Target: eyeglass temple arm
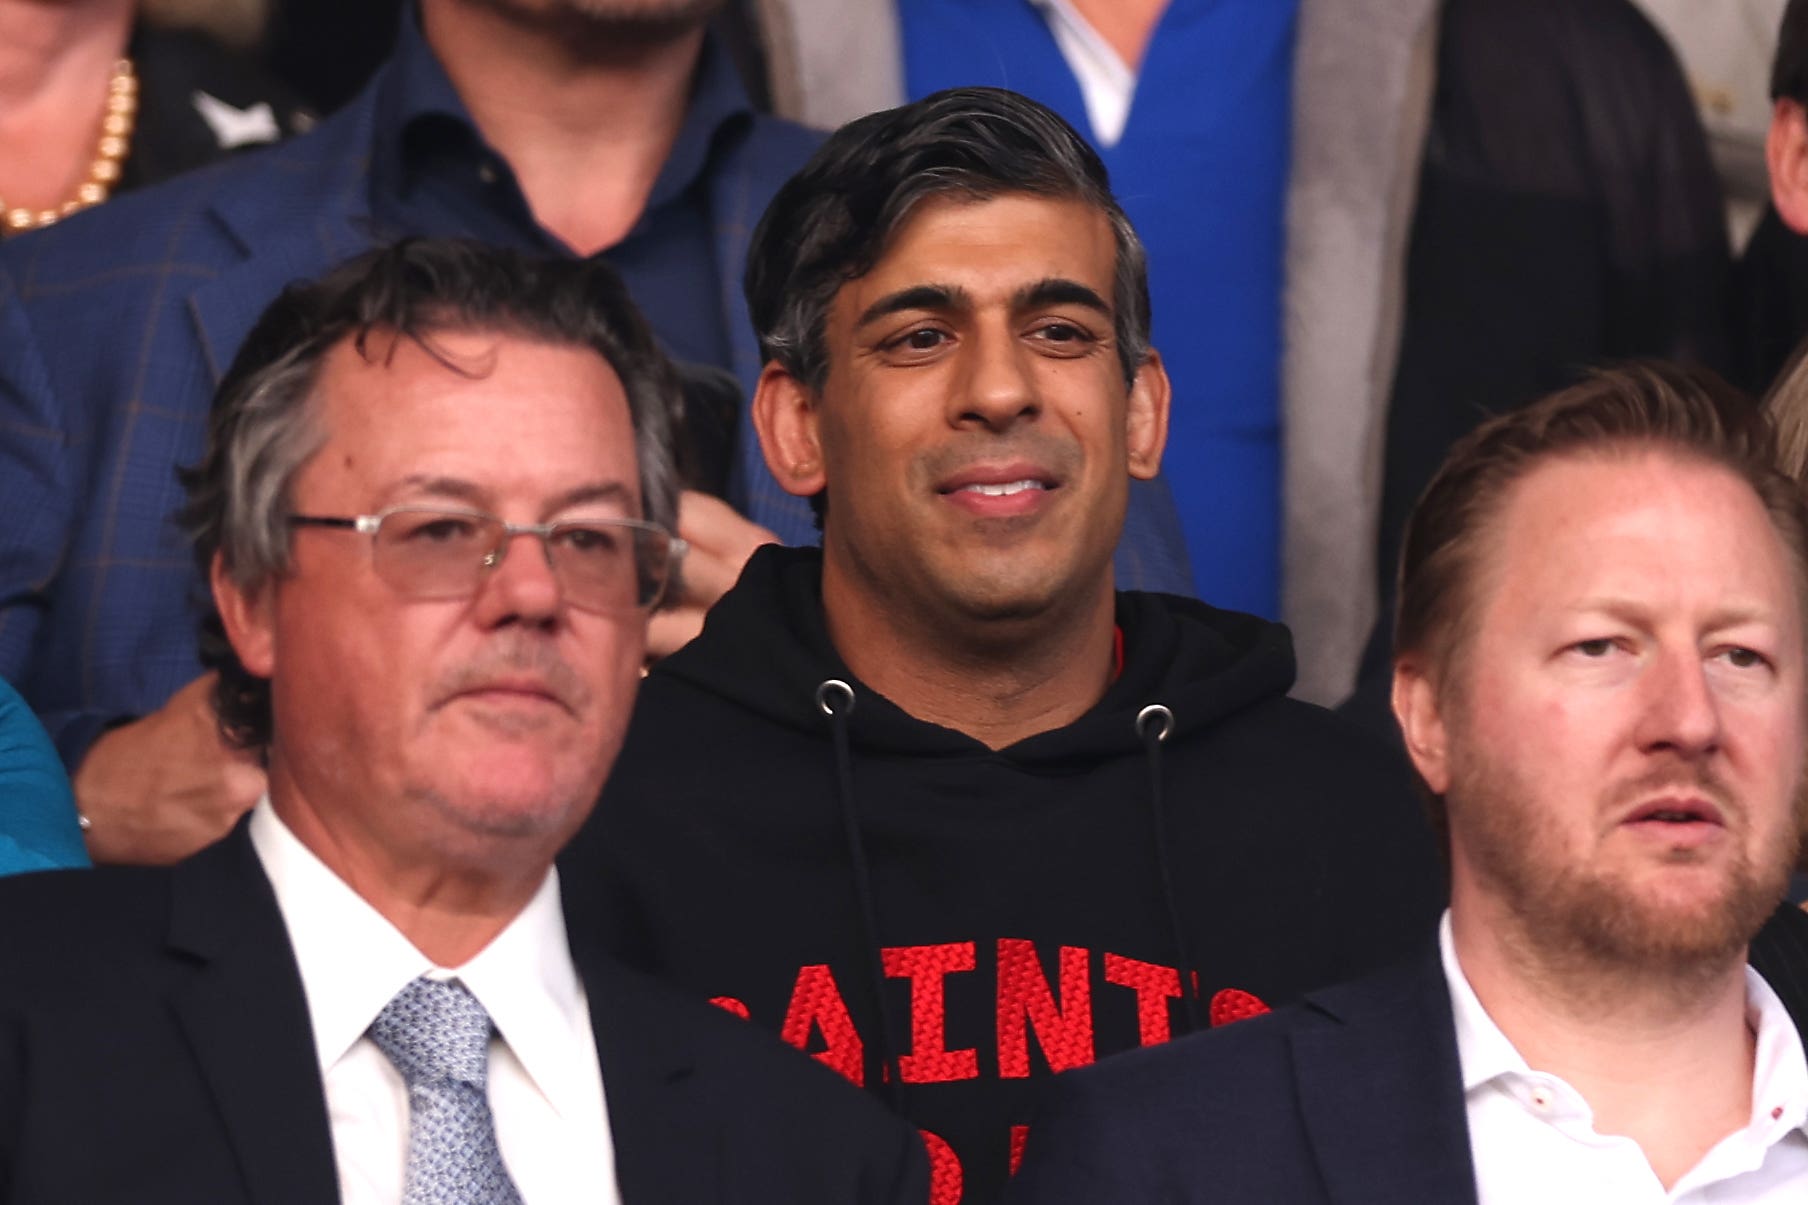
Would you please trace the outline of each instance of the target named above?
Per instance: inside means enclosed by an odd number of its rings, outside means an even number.
[[[354,530],[364,534],[374,533],[381,524],[381,516],[365,515],[347,517],[325,516],[315,516],[295,514],[287,517],[290,525],[323,527]]]

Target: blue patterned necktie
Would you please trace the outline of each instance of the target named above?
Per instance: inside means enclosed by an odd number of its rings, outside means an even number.
[[[369,1036],[402,1074],[409,1093],[410,1121],[403,1205],[520,1205],[520,1197],[501,1159],[486,1091],[488,1046],[493,1027],[487,1012],[461,983],[420,978],[408,984],[387,1004],[369,1028]]]

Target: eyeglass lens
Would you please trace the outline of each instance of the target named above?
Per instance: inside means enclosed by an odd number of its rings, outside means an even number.
[[[632,611],[656,603],[667,581],[670,558],[670,536],[656,528],[637,526],[625,521],[583,520],[555,524],[541,539],[548,561],[569,601],[577,607],[602,611]],[[384,516],[375,536],[375,568],[389,583],[418,597],[457,597],[474,591],[482,575],[508,554],[506,524],[492,516],[425,510],[396,510]]]

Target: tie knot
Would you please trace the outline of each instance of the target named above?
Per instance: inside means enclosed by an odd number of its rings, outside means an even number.
[[[368,1030],[369,1036],[398,1070],[411,1089],[419,1084],[447,1081],[468,1084],[482,1091],[486,1084],[488,1045],[493,1027],[487,1012],[462,983],[421,978],[411,981],[383,1008]]]

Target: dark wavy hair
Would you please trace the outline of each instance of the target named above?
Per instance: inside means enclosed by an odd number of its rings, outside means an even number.
[[[635,433],[644,517],[672,530],[676,520],[678,487],[675,446],[683,409],[678,377],[613,270],[601,262],[538,257],[461,240],[411,239],[358,255],[311,282],[292,284],[265,310],[239,350],[215,394],[203,459],[178,473],[189,495],[179,520],[189,536],[204,581],[217,553],[233,582],[253,590],[290,567],[290,500],[295,476],[326,440],[312,396],[323,363],[330,351],[349,339],[364,356],[373,331],[409,338],[452,370],[469,374],[472,368],[448,362],[434,350],[432,335],[450,331],[485,331],[593,350],[609,363],[623,384]],[[225,738],[241,747],[264,748],[272,736],[269,682],[244,670],[224,633],[218,613],[208,604],[201,625],[201,662],[220,674],[214,702]]]
[[[916,102],[863,117],[836,130],[774,197],[751,238],[744,287],[762,355],[816,391],[828,372],[824,336],[828,312],[841,286],[873,269],[912,210],[926,198],[952,195],[978,200],[1022,193],[1084,202],[1099,209],[1111,224],[1116,248],[1114,299],[1117,344],[1126,381],[1133,379],[1149,353],[1150,317],[1146,252],[1113,194],[1104,164],[1082,137],[1051,109],[1016,93],[998,88],[972,87],[941,91]]]

